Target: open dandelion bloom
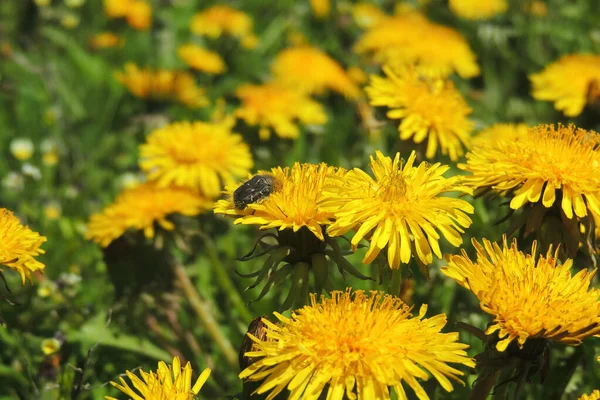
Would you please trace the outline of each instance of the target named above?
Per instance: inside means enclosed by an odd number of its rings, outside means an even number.
[[[458,342],[458,333],[442,333],[447,317],[443,314],[425,318],[427,306],[423,305],[415,318],[411,315],[410,308],[398,298],[375,291],[369,296],[362,291],[350,292],[333,291],[330,299],[323,296],[319,304],[311,294],[311,305],[293,312],[291,318],[275,313],[281,323],[275,324],[263,318],[267,339],[261,340],[249,334],[254,343],[252,351],[245,353],[249,357],[258,357],[256,361],[239,374],[240,378],[255,381],[263,381],[255,393],[261,394],[271,391],[266,399],[272,399],[286,388],[290,391],[289,399],[318,400],[328,384],[327,399],[338,400],[347,398],[376,399],[390,399],[389,386],[393,388],[399,399],[408,399],[402,384],[410,386],[420,400],[430,399],[418,380],[427,380],[432,374],[446,391],[453,391],[451,379],[462,384],[459,377],[464,374],[447,363],[455,363],[473,367],[474,363],[464,351],[469,346]]]
[[[353,49],[360,54],[370,54],[375,62],[390,65],[394,67],[417,64],[420,66],[421,72],[432,76],[443,77],[455,72],[464,79],[479,75],[479,69],[475,56],[464,37],[458,32],[450,28],[432,22],[419,12],[407,12],[383,19],[363,34]]]
[[[241,135],[230,132],[235,120],[228,119],[219,123],[191,122],[176,122],[156,130],[147,137],[146,142],[140,146],[140,168],[147,173],[148,179],[156,181],[159,187],[167,187],[173,185],[200,191],[206,197],[215,197],[219,195],[224,184],[231,185],[238,179],[247,175],[253,166],[252,156],[248,145],[244,143]]]
[[[307,95],[275,83],[261,85],[243,85],[236,90],[236,95],[242,103],[235,113],[236,117],[243,119],[249,125],[260,125],[259,135],[262,140],[270,139],[271,127],[280,138],[297,138],[301,132],[295,122],[297,120],[305,124],[321,125],[327,123],[327,116],[321,104],[313,100]]]
[[[458,177],[444,178],[443,174],[449,170],[449,166],[443,166],[438,163],[429,166],[424,162],[417,166],[413,166],[416,155],[414,151],[404,164],[398,152],[393,160],[377,151],[375,158],[371,157],[371,168],[374,178],[357,168],[346,173],[343,177],[333,180],[324,189],[323,208],[333,213],[334,221],[328,228],[327,232],[331,236],[342,235],[353,229],[357,229],[351,241],[354,250],[363,238],[367,238],[371,243],[362,263],[370,264],[386,246],[389,266],[393,269],[398,269],[401,263],[408,263],[414,251],[420,263],[427,265],[432,262],[432,252],[440,259],[442,255],[439,245],[440,231],[453,246],[459,246],[462,242],[461,233],[473,222],[465,213],[473,213],[473,207],[465,200],[440,196],[445,193],[452,192],[470,193],[469,189],[461,185]]]
[[[487,328],[486,335],[497,333],[500,340],[496,345],[497,351],[504,351],[513,340],[521,349],[529,339],[545,339],[571,345],[578,345],[583,339],[600,333],[600,290],[590,288],[590,283],[596,271],[581,270],[571,277],[572,260],[568,259],[561,265],[557,265],[557,252],[548,251],[546,255],[535,256],[537,243],[535,240],[530,254],[525,254],[518,250],[516,240],[509,246],[504,235],[502,247],[485,239],[482,245],[472,239],[477,252],[477,262],[472,262],[464,250],[461,255],[448,256],[448,266],[442,268],[443,273],[474,293],[479,300],[481,309],[494,317],[494,323]]]
[[[286,49],[280,52],[275,59],[272,65],[272,70],[277,82],[290,87],[301,90],[309,94],[321,94],[327,90],[333,90],[349,98],[354,99],[360,95],[360,90],[354,83],[350,77],[344,70],[339,63],[317,48],[308,46],[300,46]]]
[[[161,188],[151,181],[126,190],[119,195],[113,204],[108,206],[100,213],[92,215],[87,227],[86,238],[98,243],[103,247],[107,247],[112,241],[118,238],[129,230],[143,230],[146,237],[150,238],[154,237],[155,229],[154,224],[156,223],[165,230],[173,230],[176,226],[166,218],[173,214],[180,214],[190,216],[194,216],[210,208],[211,203],[197,193],[188,189],[167,187]]]
[[[113,382],[109,382],[113,386],[133,400],[193,400],[207,380],[211,372],[210,368],[206,368],[200,375],[192,387],[192,375],[193,371],[189,362],[182,368],[178,356],[174,358],[171,366],[162,361],[158,365],[158,370],[147,372],[140,370],[139,377],[130,371],[126,371],[126,375],[130,380],[133,388],[121,377],[119,377],[119,383]],[[106,400],[118,400],[115,398],[106,396]]]
[[[215,204],[214,210],[216,214],[238,217],[235,221],[236,224],[254,224],[261,225],[261,229],[279,228],[280,230],[291,229],[295,232],[305,226],[317,237],[322,241],[324,240],[322,226],[331,222],[331,213],[323,211],[318,204],[324,183],[329,175],[340,175],[343,170],[323,164],[305,164],[295,163],[293,167],[274,168],[269,172],[261,171],[256,175],[268,175],[272,177],[273,184],[269,194],[257,202],[247,204],[246,208],[241,210],[235,206],[234,191],[243,184],[225,188],[228,199],[220,200]]]
[[[600,217],[600,153],[598,149],[600,137],[597,133],[577,128],[573,125],[566,126],[540,125],[531,129],[519,141],[509,140],[498,142],[493,145],[484,145],[473,148],[467,155],[467,164],[459,164],[459,168],[469,171],[473,174],[465,179],[475,188],[490,188],[504,195],[512,195],[510,207],[516,210],[528,203],[541,203],[545,208],[550,208],[558,201],[565,216],[570,219],[575,215],[579,218],[585,217],[590,211],[595,218]]]
[[[578,400],[599,400],[600,398],[600,391],[598,390],[594,390],[593,392],[589,394],[590,395],[585,394],[578,398]]]
[[[584,54],[565,55],[557,61],[549,65],[540,73],[529,75],[532,83],[532,95],[535,99],[549,101],[553,101],[556,109],[563,112],[567,116],[572,117],[580,115],[586,103],[591,103],[600,99],[600,55]]]
[[[372,76],[370,85],[365,89],[373,106],[388,106],[391,110],[386,114],[389,118],[402,120],[398,128],[402,140],[412,139],[417,144],[427,139],[426,158],[434,158],[439,148],[444,155],[448,154],[454,162],[463,154],[463,148],[469,145],[474,125],[468,118],[472,111],[460,93],[449,80],[423,77],[415,68],[399,68],[396,74],[390,67],[384,67],[384,71],[387,77]]]
[[[135,29],[140,30],[146,30],[151,26],[152,8],[148,2],[144,0],[104,0],[103,2],[105,15],[110,18],[126,18],[128,24]]]
[[[251,17],[245,13],[225,5],[215,5],[194,15],[190,24],[190,29],[193,34],[215,38],[225,35],[229,35],[241,39],[243,46],[249,48],[255,47],[257,43],[257,39],[253,32],[253,23]]]
[[[500,142],[507,141],[516,141],[527,136],[529,126],[523,123],[516,124],[510,123],[497,123],[482,130],[475,136],[473,137],[472,146],[493,145]]]
[[[179,57],[189,66],[199,71],[211,74],[222,74],[225,70],[225,63],[219,54],[194,44],[187,44],[179,47],[178,52]]]
[[[310,3],[313,15],[317,18],[324,18],[328,17],[330,12],[331,6],[330,0],[310,0]]]
[[[507,0],[450,0],[449,3],[450,8],[454,14],[460,17],[473,20],[486,19],[490,18],[496,15],[504,13],[507,10],[508,6]]]
[[[174,71],[161,69],[156,71],[146,68],[141,69],[133,63],[127,63],[124,68],[124,72],[117,72],[116,77],[118,81],[122,84],[135,96],[141,98],[148,98],[160,100],[175,100],[191,108],[198,108],[208,105],[208,101],[205,95],[205,91],[197,86],[195,80],[192,75],[182,71]]]
[[[0,266],[5,266],[18,272],[21,276],[23,285],[27,279],[31,281],[31,274],[35,271],[41,271],[45,268],[44,264],[36,260],[35,257],[46,252],[39,247],[48,239],[22,225],[19,219],[10,211],[4,208],[0,208]]]
[[[91,38],[89,42],[90,46],[94,49],[101,49],[110,48],[122,45],[124,42],[122,38],[115,34],[110,32],[102,32],[95,35]]]

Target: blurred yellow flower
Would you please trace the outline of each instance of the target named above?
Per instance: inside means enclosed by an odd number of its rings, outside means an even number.
[[[540,17],[546,16],[548,9],[546,3],[542,0],[534,0],[523,4],[522,8],[525,13],[529,13],[535,16]]]
[[[236,96],[240,99],[242,104],[235,112],[235,116],[242,119],[250,126],[260,125],[259,135],[262,140],[270,139],[271,127],[280,138],[298,138],[300,131],[294,120],[307,124],[324,125],[327,121],[327,116],[321,104],[312,99],[307,95],[275,83],[269,83],[261,85],[254,85],[246,84],[239,87],[236,91]]]
[[[474,20],[487,19],[503,13],[508,9],[508,5],[507,0],[449,0],[449,6],[454,14],[462,18]]]
[[[36,260],[35,257],[46,252],[39,247],[48,239],[31,230],[27,226],[23,226],[17,217],[10,211],[4,208],[0,208],[0,264],[16,271],[21,275],[23,285],[26,279],[31,280],[31,274],[35,271],[41,271],[45,268],[44,264]]]
[[[193,122],[177,122],[156,130],[147,137],[146,142],[140,146],[140,168],[147,173],[148,178],[157,182],[159,187],[178,186],[194,190],[199,190],[202,195],[210,198],[217,197],[220,193],[224,184],[231,185],[240,178],[245,177],[253,166],[253,161],[249,146],[245,143],[240,135],[230,132],[235,122],[232,118],[219,123]]]
[[[505,141],[517,141],[526,136],[529,128],[527,124],[521,123],[516,124],[512,123],[497,123],[482,130],[472,139],[472,146],[491,145]]]
[[[380,8],[375,5],[371,3],[361,2],[353,6],[352,11],[352,15],[355,22],[360,28],[364,29],[368,29],[376,25],[381,21],[388,17]]]
[[[61,25],[64,27],[68,29],[72,29],[78,26],[80,22],[80,19],[78,15],[68,12],[63,14],[60,20]]]
[[[105,15],[110,18],[126,18],[129,25],[138,30],[146,30],[151,26],[152,9],[151,5],[145,0],[103,0]]]
[[[194,44],[187,44],[179,47],[178,52],[179,57],[189,66],[199,71],[211,74],[219,74],[225,72],[225,63],[219,54]]]
[[[327,89],[333,90],[351,99],[356,99],[360,94],[360,90],[338,62],[317,48],[308,46],[299,46],[291,48],[285,49],[277,55],[272,65],[272,71],[275,77],[275,81],[285,86],[300,90],[309,94],[323,94]]]
[[[101,49],[114,47],[122,45],[124,41],[121,37],[111,32],[102,32],[93,36],[89,41],[90,45],[93,49]]]
[[[539,73],[529,75],[532,83],[532,95],[536,100],[553,101],[556,109],[563,112],[566,116],[574,117],[582,113],[585,105],[600,100],[600,55],[584,54],[574,54],[564,56],[557,61],[547,66]]]
[[[331,7],[330,0],[309,0],[313,15],[317,18],[323,19],[328,17],[330,13]]]
[[[460,93],[450,80],[439,78],[428,78],[420,75],[419,70],[411,68],[399,68],[396,73],[390,67],[384,67],[384,71],[387,77],[372,76],[370,85],[366,89],[371,105],[378,106],[386,106],[392,109],[386,114],[389,118],[402,120],[398,127],[400,139],[407,140],[411,138],[417,145],[427,139],[426,157],[430,159],[434,158],[439,148],[444,155],[448,154],[454,162],[464,153],[462,148],[469,146],[474,125],[468,118],[472,111]]]
[[[517,141],[509,140],[498,142],[493,145],[484,145],[473,148],[467,155],[467,164],[459,164],[459,168],[469,172],[473,175],[466,177],[468,183],[476,188],[490,188],[502,195],[512,197],[510,207],[516,210],[528,203],[536,203],[540,202],[548,209],[558,200],[565,216],[569,219],[573,219],[573,212],[579,218],[584,218],[590,212],[596,219],[600,218],[600,153],[597,149],[600,145],[600,134],[578,128],[573,125],[566,126],[549,124],[537,126],[528,130],[527,134]]]
[[[41,344],[41,349],[44,355],[50,355],[59,351],[61,347],[61,343],[58,339],[54,338],[50,338],[48,339],[44,339]]]
[[[241,40],[244,47],[249,48],[255,47],[257,43],[257,39],[253,32],[253,23],[251,17],[243,12],[225,5],[215,5],[200,12],[194,15],[190,24],[190,29],[193,34],[217,38],[223,35],[230,35]]]
[[[325,387],[327,399],[337,400],[358,398],[367,399],[389,399],[391,386],[399,399],[406,399],[406,394],[403,385],[408,384],[420,400],[430,399],[418,380],[428,380],[432,375],[447,392],[454,390],[450,379],[463,384],[459,378],[463,373],[447,364],[454,363],[474,368],[475,362],[465,353],[468,345],[458,342],[459,336],[457,332],[441,333],[447,321],[444,313],[426,319],[427,305],[422,305],[416,318],[410,313],[411,309],[398,298],[374,290],[369,296],[362,291],[351,292],[349,288],[345,292],[333,291],[330,298],[323,296],[318,304],[315,295],[311,293],[311,304],[293,312],[290,319],[274,312],[280,322],[276,324],[262,318],[266,338],[260,339],[248,333],[254,343],[251,351],[245,353],[247,357],[254,357],[258,359],[239,374],[239,378],[252,381],[262,381],[254,393],[263,394],[270,392],[266,398],[270,400],[287,388],[291,399],[317,400],[325,396]]]
[[[600,398],[600,391],[598,390],[594,390],[593,392],[589,394],[590,395],[585,394],[578,398],[578,400],[599,400]]]
[[[182,368],[179,357],[174,358],[171,366],[162,361],[158,362],[158,370],[147,372],[140,370],[139,377],[131,372],[126,370],[126,375],[131,381],[133,388],[121,377],[119,377],[119,383],[111,382],[112,387],[113,386],[133,400],[193,400],[198,394],[210,375],[211,369],[207,368],[202,372],[192,387],[192,375],[193,371],[189,362]],[[115,398],[106,396],[106,400],[118,400]]]
[[[212,203],[197,193],[188,189],[171,187],[165,188],[159,188],[154,182],[148,182],[123,191],[112,204],[90,218],[85,237],[105,247],[129,230],[143,230],[146,238],[153,238],[155,231],[155,223],[166,230],[173,230],[176,226],[166,218],[174,213],[190,216],[194,216],[210,208]]]
[[[198,87],[193,76],[186,72],[166,70],[162,69],[154,71],[148,68],[141,69],[133,63],[126,63],[124,72],[117,72],[116,77],[134,96],[142,98],[149,98],[163,100],[175,100],[191,108],[199,108],[208,105],[208,99],[206,98],[204,89]]]
[[[61,207],[59,203],[55,202],[48,202],[50,203],[45,204],[43,208],[44,215],[46,219],[51,220],[57,220],[61,215]]]
[[[477,252],[477,261],[473,262],[463,249],[461,255],[448,255],[448,266],[442,267],[443,273],[474,293],[479,300],[481,309],[494,317],[494,322],[486,331],[487,336],[497,332],[499,340],[496,345],[497,351],[504,351],[514,340],[521,349],[527,340],[536,339],[545,339],[571,345],[579,345],[584,338],[600,334],[600,290],[590,288],[590,283],[596,271],[581,270],[572,276],[570,270],[574,262],[569,258],[562,265],[557,264],[558,251],[552,253],[552,248],[544,255],[536,256],[537,246],[535,240],[530,254],[525,254],[518,250],[516,240],[509,246],[504,235],[502,247],[485,239],[482,246],[474,238],[472,242]]]
[[[64,0],[65,5],[70,8],[78,8],[82,6],[85,2],[85,0]]]
[[[15,138],[10,142],[9,149],[11,153],[16,159],[20,161],[24,161],[29,160],[32,156],[34,152],[34,147],[33,143],[30,139],[26,138]]]
[[[50,5],[51,1],[52,0],[34,0],[35,4],[39,7],[46,7]]]
[[[376,63],[387,64],[393,67],[418,64],[422,73],[433,76],[447,76],[454,72],[463,78],[469,78],[479,75],[479,68],[477,64],[475,55],[470,48],[468,43],[460,33],[448,27],[431,22],[421,13],[411,10],[392,17],[385,18],[365,32],[355,45],[354,51],[360,54],[369,54]]]
[[[332,213],[324,211],[318,204],[324,183],[328,175],[339,175],[343,170],[323,164],[305,164],[295,163],[293,167],[274,168],[269,172],[261,171],[256,175],[269,175],[273,180],[272,193],[261,201],[249,204],[242,210],[238,209],[235,204],[234,191],[244,183],[227,187],[225,191],[227,198],[216,203],[214,209],[215,214],[221,214],[236,217],[235,224],[254,224],[261,225],[260,229],[280,228],[280,230],[291,229],[295,232],[305,226],[318,238],[323,242],[324,238],[322,226],[330,224]]]
[[[364,237],[371,243],[362,261],[365,265],[372,263],[381,251],[387,247],[388,265],[393,269],[399,269],[401,263],[409,263],[414,251],[421,264],[427,265],[433,263],[432,253],[441,259],[442,255],[439,245],[440,233],[454,246],[459,246],[462,242],[461,234],[472,222],[468,215],[473,213],[473,207],[465,200],[441,196],[451,192],[471,193],[470,189],[461,185],[459,176],[446,178],[442,175],[451,167],[436,164],[430,165],[424,162],[414,167],[416,155],[414,151],[405,163],[397,152],[393,160],[378,151],[375,158],[371,157],[371,168],[374,178],[358,168],[350,171],[340,178],[330,180],[323,191],[322,209],[332,212],[334,221],[328,228],[327,233],[331,236],[340,236],[352,230],[356,231],[351,241],[353,251]]]

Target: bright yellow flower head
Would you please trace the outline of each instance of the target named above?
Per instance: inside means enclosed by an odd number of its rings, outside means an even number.
[[[549,101],[553,101],[556,109],[562,111],[566,116],[573,117],[581,114],[585,104],[600,100],[600,55],[584,54],[565,55],[557,61],[549,65],[540,73],[529,75],[532,83],[532,95],[535,99]]]
[[[530,254],[525,254],[518,250],[516,240],[509,246],[505,235],[502,247],[485,239],[482,246],[475,240],[471,241],[477,250],[477,262],[472,262],[464,249],[461,255],[448,256],[448,266],[442,268],[443,273],[474,293],[479,300],[481,309],[494,317],[494,323],[487,329],[486,334],[497,333],[500,340],[496,345],[497,351],[503,351],[515,340],[521,349],[528,339],[545,339],[571,345],[579,345],[583,339],[600,333],[600,290],[590,288],[590,283],[596,271],[582,270],[572,276],[570,270],[573,264],[572,260],[568,259],[561,265],[557,264],[557,251],[553,254],[551,248],[546,255],[536,256],[536,241]]]
[[[89,41],[90,45],[93,49],[102,49],[109,48],[122,45],[124,40],[117,35],[113,33],[109,32],[102,32],[93,36]]]
[[[34,258],[37,256],[46,253],[39,247],[48,239],[31,230],[27,226],[23,226],[17,217],[10,211],[4,208],[0,208],[0,265],[5,266],[18,272],[21,276],[23,285],[26,279],[31,280],[31,274],[35,271],[44,271],[45,265]]]
[[[474,125],[468,118],[472,111],[460,93],[450,81],[442,78],[428,78],[420,75],[418,70],[411,68],[399,68],[396,74],[390,67],[383,67],[387,77],[372,76],[371,83],[366,89],[371,104],[377,106],[386,106],[392,109],[386,114],[389,118],[402,120],[398,128],[400,135],[400,139],[405,140],[412,138],[415,143],[420,143],[427,139],[426,158],[434,158],[439,148],[444,155],[448,154],[454,162],[463,154],[463,147],[469,146]]]
[[[92,215],[87,228],[86,237],[105,247],[129,230],[143,230],[146,237],[150,238],[154,237],[156,223],[165,230],[173,230],[176,226],[166,218],[175,213],[189,216],[193,216],[211,208],[211,202],[202,197],[198,193],[182,188],[159,188],[154,182],[148,182],[123,191],[114,202],[99,213]]]
[[[375,158],[371,157],[371,168],[374,178],[358,168],[350,171],[324,188],[324,196],[323,208],[333,213],[334,221],[329,227],[327,231],[330,236],[340,236],[351,230],[356,230],[351,242],[355,250],[362,238],[367,238],[371,243],[362,263],[371,264],[378,254],[387,246],[388,264],[393,269],[398,269],[401,263],[408,263],[414,251],[422,264],[428,265],[433,261],[432,252],[438,257],[442,257],[439,245],[440,231],[453,246],[459,246],[462,242],[461,233],[473,222],[465,213],[473,213],[473,207],[464,200],[440,195],[450,192],[470,193],[470,190],[459,184],[459,177],[444,178],[443,174],[449,170],[449,166],[443,166],[438,163],[430,165],[424,162],[417,166],[413,166],[416,156],[414,151],[405,163],[398,152],[393,160],[377,151]]]
[[[116,18],[125,17],[133,0],[103,0],[104,11],[106,16],[110,18]]]
[[[310,0],[310,3],[313,15],[317,18],[321,18],[322,19],[328,17],[330,13],[331,7],[331,5],[330,0]]]
[[[298,138],[300,131],[294,120],[307,124],[321,125],[326,123],[327,117],[321,104],[313,100],[307,95],[275,83],[269,83],[261,85],[242,85],[236,91],[236,95],[242,103],[235,113],[236,117],[243,119],[250,126],[260,125],[259,137],[263,140],[270,139],[271,127],[280,138]]]
[[[126,63],[124,72],[118,72],[116,75],[117,80],[122,84],[135,96],[141,98],[149,98],[163,100],[175,100],[191,108],[198,108],[208,105],[208,101],[205,95],[205,91],[197,86],[195,80],[192,75],[182,71],[174,71],[161,69],[155,71],[148,68],[141,69],[133,63]]]
[[[529,130],[519,141],[509,140],[498,142],[493,145],[484,145],[473,148],[467,155],[467,164],[459,164],[459,168],[473,173],[467,179],[470,184],[477,188],[489,187],[503,195],[511,195],[510,207],[516,210],[528,203],[541,203],[547,208],[551,208],[558,197],[565,216],[570,219],[575,215],[581,219],[590,212],[595,218],[600,218],[600,153],[597,149],[600,145],[600,137],[597,133],[577,128],[573,125],[566,126],[540,125]]]
[[[113,382],[110,384],[134,400],[193,400],[207,380],[211,372],[210,368],[206,368],[200,375],[192,387],[192,369],[189,361],[183,368],[178,357],[174,357],[172,365],[167,365],[164,361],[159,362],[157,371],[146,372],[140,369],[140,377],[129,371],[126,371],[127,377],[130,379],[134,389],[120,376],[119,383]],[[106,396],[106,400],[118,400],[115,398]]]
[[[454,14],[460,17],[473,20],[487,19],[507,11],[508,5],[507,0],[450,0],[449,3],[450,8]]]
[[[214,213],[237,217],[235,224],[254,224],[261,225],[261,229],[279,228],[280,230],[291,229],[295,232],[305,226],[317,237],[322,241],[324,240],[322,226],[326,225],[331,222],[332,213],[323,211],[318,203],[321,195],[324,183],[328,175],[338,175],[344,171],[334,167],[329,167],[323,163],[319,165],[295,163],[292,168],[274,168],[269,172],[261,171],[256,175],[268,175],[273,178],[272,193],[260,201],[250,204],[243,210],[237,209],[235,203],[233,194],[243,183],[226,188],[227,199],[220,200],[215,204]]]
[[[285,49],[278,54],[272,65],[272,70],[276,81],[283,85],[298,89],[309,94],[321,94],[327,90],[333,90],[342,94],[349,98],[356,99],[360,94],[360,90],[354,83],[338,62],[317,48],[308,46],[298,46],[291,48]]]
[[[458,342],[459,333],[441,333],[442,328],[446,325],[446,317],[443,313],[426,319],[427,304],[422,306],[417,317],[413,317],[408,306],[398,298],[375,291],[369,296],[362,291],[350,292],[332,291],[331,298],[321,297],[321,302],[317,303],[315,295],[311,293],[311,305],[295,311],[290,318],[274,313],[281,323],[275,324],[263,318],[267,337],[263,340],[247,334],[254,342],[252,349],[246,356],[259,358],[239,374],[240,378],[255,381],[263,381],[256,391],[259,395],[269,392],[267,400],[272,399],[286,388],[290,391],[289,399],[317,400],[328,385],[327,400],[357,399],[356,392],[359,399],[390,399],[390,385],[400,399],[407,399],[404,387],[407,383],[420,400],[430,399],[418,380],[428,380],[432,375],[446,391],[453,391],[451,380],[462,383],[459,377],[464,374],[448,364],[455,363],[473,367],[474,361],[467,357],[465,350],[469,346]]]
[[[194,44],[187,44],[179,47],[178,52],[179,57],[189,66],[199,71],[211,74],[220,74],[224,72],[226,68],[223,60],[219,54]]]
[[[600,391],[598,390],[594,390],[593,392],[589,394],[590,395],[585,394],[578,398],[578,400],[599,400],[600,398]]]
[[[419,12],[406,12],[395,16],[385,18],[364,33],[353,49],[360,54],[370,54],[375,62],[395,67],[418,64],[422,73],[433,76],[447,76],[454,72],[465,79],[479,75],[479,69],[475,56],[464,37],[458,32],[450,28],[431,22]]]
[[[368,29],[376,25],[381,21],[387,18],[387,15],[379,8],[375,5],[371,3],[361,2],[353,6],[352,11],[352,15],[355,22],[360,28],[364,29]]]
[[[521,123],[517,124],[509,123],[497,123],[482,130],[475,136],[473,137],[472,146],[491,145],[504,141],[515,141],[527,136],[527,132],[529,128],[527,124]]]
[[[253,32],[253,23],[251,17],[245,13],[225,5],[215,5],[194,15],[190,24],[190,29],[193,34],[217,38],[223,35],[229,35],[240,39],[244,47],[250,48],[255,47],[257,43],[257,39]]]
[[[126,16],[127,21],[129,25],[135,29],[140,30],[146,30],[150,28],[152,20],[152,7],[147,1],[143,0],[133,0],[131,4]]]
[[[156,181],[159,187],[167,187],[173,185],[200,191],[204,197],[211,198],[216,197],[220,194],[223,184],[231,185],[238,179],[247,175],[253,166],[252,156],[248,146],[240,135],[230,132],[234,121],[230,119],[219,123],[191,122],[177,122],[156,130],[147,137],[146,142],[140,146],[140,168],[147,173],[149,179]]]

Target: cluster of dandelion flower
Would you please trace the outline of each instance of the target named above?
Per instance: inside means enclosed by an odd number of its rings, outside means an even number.
[[[467,345],[458,342],[458,333],[441,333],[447,318],[443,313],[426,319],[427,305],[423,305],[415,317],[410,313],[411,309],[398,298],[375,291],[368,295],[361,291],[353,292],[349,289],[344,292],[334,291],[329,299],[322,295],[320,303],[316,301],[316,296],[311,294],[311,304],[293,312],[290,318],[274,313],[280,323],[273,323],[263,317],[263,339],[247,334],[254,343],[246,356],[256,360],[240,373],[240,379],[260,382],[255,394],[268,394],[267,399],[272,399],[287,388],[290,399],[315,400],[326,394],[328,399],[359,398],[365,399],[390,398],[390,386],[401,400],[408,398],[403,385],[408,385],[420,400],[430,399],[419,380],[428,380],[432,375],[446,391],[453,391],[451,380],[462,383],[459,378],[463,373],[448,364],[452,363],[473,367],[475,362],[466,355]]]
[[[384,71],[387,77],[372,76],[370,85],[366,89],[371,105],[378,106],[386,106],[391,109],[386,115],[392,119],[401,119],[398,129],[402,140],[412,139],[417,144],[427,141],[425,156],[430,159],[434,158],[439,149],[443,155],[449,155],[454,162],[463,154],[463,147],[469,147],[474,124],[468,118],[472,111],[460,93],[449,79],[423,77],[421,68],[401,67],[394,70],[390,67],[384,67]]]
[[[205,95],[205,90],[197,86],[194,77],[186,71],[176,71],[160,69],[156,71],[148,68],[140,68],[136,65],[132,63],[127,63],[124,68],[124,72],[116,72],[116,79],[123,85],[135,96],[141,98],[147,98],[157,100],[174,100],[190,108],[200,108],[208,105],[208,100]]]
[[[105,15],[110,18],[126,18],[128,24],[132,27],[138,30],[147,30],[151,26],[152,18],[152,8],[150,3],[145,0],[103,0]]]
[[[207,368],[203,371],[192,386],[192,378],[193,370],[189,362],[182,368],[180,358],[174,357],[171,366],[162,361],[158,363],[158,368],[156,372],[153,371],[147,372],[140,370],[139,377],[132,372],[126,370],[126,374],[130,381],[133,388],[126,382],[124,378],[120,377],[118,382],[109,382],[113,386],[133,400],[167,399],[188,400],[193,400],[207,380],[211,373],[211,369]],[[115,398],[107,396],[106,400],[119,400]]]
[[[190,29],[193,34],[214,38],[218,38],[224,35],[229,35],[240,39],[243,47],[248,48],[254,48],[258,43],[258,39],[253,32],[253,23],[251,17],[243,12],[225,5],[215,5],[200,12],[194,15],[190,24]]]

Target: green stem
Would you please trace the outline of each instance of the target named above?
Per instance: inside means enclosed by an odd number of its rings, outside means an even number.
[[[238,358],[237,354],[228,338],[221,332],[219,325],[211,312],[211,308],[210,304],[203,300],[192,283],[184,267],[176,262],[173,267],[176,277],[187,298],[203,325],[209,335],[211,336],[215,343],[220,349],[231,366],[237,368],[238,362]]]
[[[401,268],[395,269],[391,271],[391,280],[389,286],[388,293],[394,296],[400,296],[400,294],[402,283],[403,278],[402,269],[402,265]]]
[[[475,382],[469,395],[468,400],[483,400],[487,399],[495,384],[498,376],[498,372],[494,372],[496,373],[491,373],[483,379],[478,378]]]

